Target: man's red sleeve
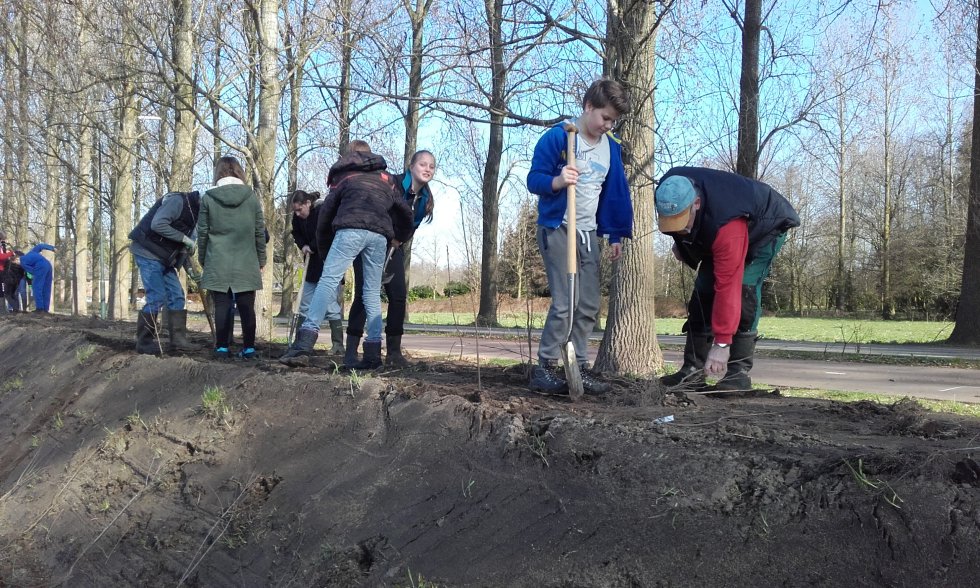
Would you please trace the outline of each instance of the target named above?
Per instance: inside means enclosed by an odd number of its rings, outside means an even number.
[[[737,218],[721,227],[712,245],[715,285],[714,283],[715,297],[712,313],[711,322],[715,342],[730,344],[737,329],[741,314],[741,293],[745,262],[748,249],[748,236],[747,219]]]

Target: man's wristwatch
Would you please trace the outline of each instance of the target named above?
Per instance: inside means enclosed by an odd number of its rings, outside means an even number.
[[[713,346],[720,348],[727,348],[731,345],[728,343],[713,343]]]

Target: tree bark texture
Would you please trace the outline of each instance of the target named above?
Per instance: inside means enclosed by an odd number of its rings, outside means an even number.
[[[503,0],[485,0],[486,17],[489,23],[489,39],[492,80],[490,102],[491,111],[488,149],[482,184],[482,255],[479,308],[476,323],[483,325],[497,325],[497,267],[499,259],[498,244],[499,212],[499,190],[498,179],[503,150],[505,99],[507,71],[504,61],[504,51],[502,38]]]
[[[949,339],[950,343],[976,345],[980,344],[980,289],[978,285],[980,281],[980,12],[977,13],[977,46],[976,44],[972,133],[969,180],[969,200],[962,284],[954,328]]]
[[[191,0],[173,0],[175,28],[174,33],[174,110],[175,114],[172,165],[169,176],[166,180],[170,191],[187,191],[191,188],[195,146],[195,95],[192,81],[194,64],[193,54],[194,48],[193,16]]]
[[[759,92],[759,47],[762,24],[762,0],[745,0],[745,10],[742,31],[742,56],[740,84],[736,173],[755,180],[758,174],[759,146],[759,116],[758,112]]]
[[[622,131],[623,156],[634,208],[634,238],[625,245],[623,256],[613,267],[607,323],[596,361],[597,370],[617,373],[650,374],[662,366],[662,354],[657,341],[655,323],[655,296],[656,290],[653,222],[655,97],[655,52],[659,23],[652,4],[610,0],[608,13],[605,72],[625,85],[631,97],[633,112],[626,115]]]

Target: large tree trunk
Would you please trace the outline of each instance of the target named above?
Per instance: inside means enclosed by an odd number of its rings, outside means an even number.
[[[17,11],[15,17],[18,22],[19,37],[18,42],[18,75],[17,100],[18,108],[17,127],[19,132],[17,150],[17,184],[18,188],[15,192],[15,200],[13,233],[14,243],[21,247],[28,247],[29,205],[27,196],[35,187],[30,180],[30,138],[32,134],[29,106],[29,91],[31,87],[31,79],[28,55],[29,17],[26,11]]]
[[[892,169],[894,156],[892,149],[892,126],[890,117],[892,113],[892,80],[888,72],[888,57],[886,55],[884,83],[884,135],[883,139],[884,155],[884,199],[882,215],[881,238],[881,274],[880,278],[881,314],[882,318],[889,319],[894,318],[895,310],[891,290],[892,283],[891,276],[891,231],[893,194]]]
[[[60,127],[52,114],[47,117],[48,123],[48,128],[45,134],[46,144],[45,163],[46,185],[46,195],[43,213],[43,228],[42,241],[57,247],[58,243],[58,224],[60,208],[60,200],[63,187],[61,175],[61,163],[57,156],[60,148],[60,141],[55,130]],[[56,257],[55,252],[46,251],[41,254],[51,263],[52,278],[56,281],[57,277]],[[51,113],[57,108],[54,103],[55,98],[52,94],[48,99],[52,100]],[[56,298],[52,289],[52,308]]]
[[[432,0],[415,0],[414,8],[409,0],[403,0],[405,8],[408,13],[412,29],[412,41],[409,68],[409,88],[407,105],[404,119],[405,129],[405,136],[403,169],[407,171],[410,160],[417,149],[417,139],[420,120],[420,100],[422,88],[422,63],[424,43],[424,25],[427,14],[432,4]],[[406,281],[406,289],[410,288],[410,272],[412,255],[411,240],[404,248],[404,262]]]
[[[127,319],[130,315],[131,294],[130,290],[132,270],[128,235],[131,229],[131,219],[133,212],[134,178],[134,151],[136,147],[138,114],[135,87],[131,76],[125,76],[120,84],[119,131],[114,158],[115,166],[115,178],[113,194],[111,252],[109,261],[111,268],[111,281],[109,301],[109,316],[115,320]],[[123,63],[132,63],[132,48],[134,44],[131,39],[126,45]]]
[[[980,12],[978,12],[975,63],[974,95],[971,152],[970,157],[969,198],[962,283],[954,328],[949,339],[950,343],[980,345],[980,289],[976,288],[980,281]]]
[[[74,228],[75,236],[73,262],[73,313],[84,316],[89,314],[89,299],[91,295],[91,285],[88,278],[90,260],[89,237],[89,207],[94,195],[91,173],[92,163],[92,129],[87,119],[88,113],[84,112],[80,117],[81,125],[79,137],[79,151],[74,218]]]
[[[190,0],[173,0],[173,6],[175,23],[174,32],[174,110],[175,114],[172,165],[167,183],[169,190],[186,191],[191,188],[194,157],[195,135],[195,96],[192,81],[194,63],[193,58],[194,45],[192,8]]]
[[[340,76],[338,94],[338,114],[337,118],[338,130],[338,152],[342,154],[351,140],[350,132],[351,120],[350,112],[351,108],[351,76],[354,38],[356,33],[353,29],[354,25],[352,11],[352,0],[342,0],[339,10],[343,25],[340,37],[341,42],[340,53]]]
[[[485,8],[490,27],[489,34],[492,80],[490,106],[490,134],[482,187],[482,256],[479,311],[476,319],[477,325],[497,325],[497,268],[499,259],[498,244],[499,212],[499,188],[498,179],[503,149],[504,131],[504,113],[506,109],[505,93],[507,74],[504,58],[502,36],[503,0],[485,0]]]
[[[287,28],[285,53],[286,57],[286,67],[289,74],[289,113],[287,144],[287,194],[292,194],[297,188],[298,177],[300,104],[304,66],[305,59],[302,44],[304,40],[295,37],[291,28]],[[284,262],[281,299],[278,317],[289,317],[293,311],[293,294],[295,290],[294,267],[294,244],[290,236],[291,230],[290,218],[292,214],[291,203],[287,198],[284,207],[284,217],[287,221],[283,223],[281,235],[282,258]]]
[[[632,99],[633,112],[626,116],[622,132],[624,164],[629,181],[634,209],[634,238],[624,249],[624,257],[614,265],[607,323],[596,361],[596,369],[618,373],[651,374],[662,365],[663,359],[657,340],[655,325],[655,271],[653,209],[654,178],[653,174],[655,111],[655,61],[656,41],[659,23],[652,4],[610,0],[608,5],[605,73],[625,84]]]
[[[270,340],[272,335],[271,293],[274,281],[274,253],[278,236],[275,230],[276,211],[274,201],[274,178],[276,163],[276,141],[281,90],[278,74],[278,53],[279,37],[278,0],[260,0],[258,37],[259,41],[259,117],[255,143],[255,166],[254,175],[258,180],[256,193],[263,207],[265,222],[271,238],[267,246],[267,262],[263,272],[264,289],[257,293],[256,304],[257,333]]]
[[[759,91],[759,46],[762,23],[761,10],[762,0],[745,0],[745,11],[742,32],[742,57],[740,82],[738,138],[736,172],[746,177],[754,179],[758,176],[759,144],[759,120],[758,113]]]

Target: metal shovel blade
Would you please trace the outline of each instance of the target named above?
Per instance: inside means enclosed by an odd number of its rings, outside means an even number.
[[[573,343],[569,340],[561,349],[564,368],[570,397],[574,401],[579,400],[584,394],[584,386]]]

